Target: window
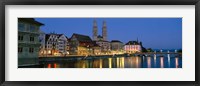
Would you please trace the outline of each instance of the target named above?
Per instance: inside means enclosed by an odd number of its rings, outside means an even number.
[[[30,41],[34,41],[34,37],[31,36],[30,39]]]
[[[33,53],[34,52],[34,48],[29,48],[29,53]]]
[[[41,36],[39,39],[39,42],[42,42],[43,40],[43,38]]]
[[[22,23],[18,23],[18,30],[20,31],[24,31],[25,27],[26,26]]]
[[[30,32],[35,32],[35,26],[31,25],[30,26]]]
[[[19,35],[18,38],[18,40],[22,41],[23,40],[23,36]]]
[[[22,47],[18,47],[18,53],[22,53],[23,52],[23,48]]]

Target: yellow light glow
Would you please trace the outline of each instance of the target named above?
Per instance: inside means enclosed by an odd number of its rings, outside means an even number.
[[[112,58],[109,58],[109,68],[112,68]]]
[[[51,52],[49,49],[48,53],[50,54]]]
[[[100,68],[102,68],[102,59],[100,59]]]
[[[147,57],[148,68],[151,68],[151,57]]]

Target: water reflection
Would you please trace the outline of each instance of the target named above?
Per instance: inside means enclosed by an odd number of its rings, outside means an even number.
[[[176,56],[175,60],[175,64],[176,66],[174,67],[178,68],[179,64],[178,62],[178,58]]]
[[[147,57],[148,68],[151,68],[151,57]]]
[[[156,54],[154,54],[154,66],[156,67],[157,66],[156,63]]]
[[[100,60],[100,64],[99,65],[101,69],[102,67],[102,59],[98,59]]]
[[[136,68],[139,68],[139,57],[136,57]]]
[[[182,58],[180,57],[173,57],[173,55],[165,55],[161,56],[154,54],[154,55],[146,57],[145,56],[139,57],[141,56],[122,57],[101,57],[92,59],[68,61],[64,61],[54,62],[43,63],[45,68],[181,68],[182,66]]]
[[[112,68],[112,58],[108,58],[109,60],[109,68]]]
[[[170,69],[170,54],[168,54],[168,66]]]
[[[160,67],[163,68],[164,68],[164,57],[160,57]]]

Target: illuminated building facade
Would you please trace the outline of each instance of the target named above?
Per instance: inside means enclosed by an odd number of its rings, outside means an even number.
[[[101,50],[101,54],[110,54],[111,52],[110,46],[110,42],[109,41],[99,40],[95,42],[97,43],[95,44],[98,44],[100,46]]]
[[[92,55],[100,53],[100,47],[93,41],[92,40],[89,36],[79,34],[75,34],[75,32],[70,39],[70,43],[69,44],[70,48],[68,49],[70,49],[69,54],[72,55]]]
[[[46,34],[45,39],[45,50],[47,50],[43,53],[47,55],[61,56],[65,55],[69,53],[67,49],[69,48],[67,48],[68,46],[68,41],[67,37],[63,34],[59,34],[51,33],[50,34]]]
[[[142,42],[134,41],[129,41],[129,42],[125,44],[124,49],[126,53],[130,53],[141,52],[142,50]]]
[[[123,46],[124,46],[122,42],[118,40],[112,40],[111,43],[111,50],[113,54],[122,54],[123,52]]]

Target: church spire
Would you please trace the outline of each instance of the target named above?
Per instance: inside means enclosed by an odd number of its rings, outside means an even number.
[[[106,27],[106,21],[104,19],[103,23],[103,27]]]
[[[106,21],[104,19],[103,23],[102,32],[103,40],[107,41],[107,30]]]
[[[93,40],[97,40],[97,36],[98,34],[97,31],[98,33],[97,23],[96,19],[94,19],[93,24]]]

